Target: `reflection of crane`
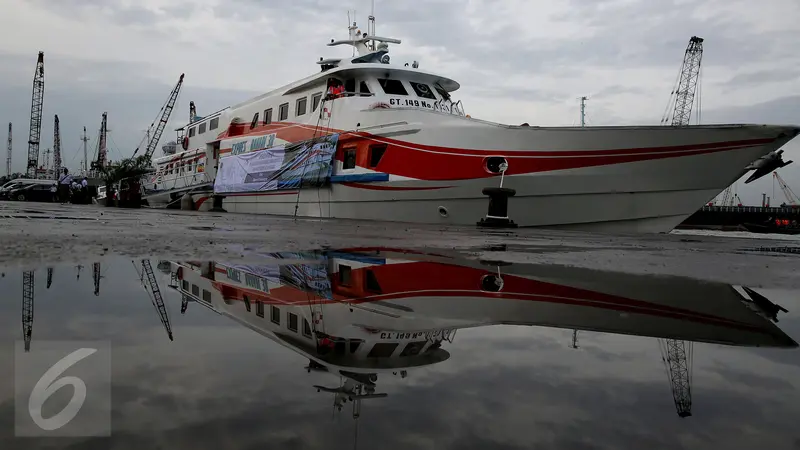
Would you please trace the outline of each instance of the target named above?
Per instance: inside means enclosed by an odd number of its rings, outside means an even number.
[[[99,296],[100,288],[101,270],[101,266],[99,262],[97,262],[92,265],[93,270],[94,296]]]
[[[578,330],[576,329],[574,329],[572,334],[572,338],[570,348],[576,349],[580,348],[578,346],[578,341],[577,336]]]
[[[691,416],[692,399],[691,396],[691,381],[692,369],[691,365],[692,359],[693,346],[692,342],[672,339],[659,339],[659,344],[661,348],[662,358],[670,380],[673,397],[677,413],[682,418]]]
[[[173,340],[173,336],[169,319],[163,299],[149,259],[144,259],[141,261],[142,267],[142,271],[140,274],[140,280],[148,293],[151,297],[151,299],[158,312],[161,321],[171,341]],[[145,283],[146,279],[147,285]]]
[[[28,158],[26,172],[27,178],[36,178],[36,171],[38,163],[43,104],[44,86],[44,66],[43,57],[44,53],[40,51],[38,54],[38,58],[33,81],[32,99],[30,121],[30,128],[28,146]]]
[[[32,333],[33,318],[34,298],[34,271],[23,271],[23,296],[22,315],[23,335],[25,352],[29,352]]]
[[[46,288],[49,289],[52,283],[53,272],[53,268],[51,267],[49,268],[47,268],[47,279]]]
[[[684,126],[689,125],[696,92],[700,83],[700,73],[703,50],[703,39],[696,36],[692,36],[687,46],[678,79],[676,88],[672,91],[669,103],[662,119],[662,124],[670,123],[673,126]],[[699,123],[700,105],[700,95],[697,99],[698,105],[698,121]],[[670,105],[674,105],[671,117],[669,115],[669,111]]]
[[[169,119],[180,91],[185,74],[181,74],[177,83],[171,92],[166,102],[162,107],[160,111],[160,116],[157,124],[153,122],[147,132],[145,155],[148,159],[152,157]],[[132,155],[135,156],[139,152],[138,146]],[[153,130],[151,135],[150,130]]]
[[[774,182],[777,182],[779,187],[783,193],[787,201],[785,205],[792,206],[800,206],[800,198],[788,185],[785,181],[777,172],[773,172]],[[774,199],[774,192],[773,197]]]
[[[61,145],[59,120],[58,115],[55,115],[54,122],[54,141],[53,145],[54,165],[54,176],[56,180],[60,177],[59,173],[61,170]]]

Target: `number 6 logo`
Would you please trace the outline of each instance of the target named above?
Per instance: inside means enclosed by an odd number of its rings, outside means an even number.
[[[31,417],[36,424],[44,430],[49,431],[57,430],[71,421],[81,409],[86,397],[86,386],[82,379],[72,376],[67,376],[59,379],[55,379],[73,365],[95,353],[98,349],[82,348],[71,353],[60,360],[43,374],[34,387],[29,398],[28,409]],[[52,417],[47,419],[42,417],[41,407],[48,398],[59,389],[68,384],[72,385],[74,389],[73,397],[64,409]]]

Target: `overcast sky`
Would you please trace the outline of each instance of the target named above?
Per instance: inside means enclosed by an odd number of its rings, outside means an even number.
[[[704,37],[701,122],[800,123],[800,55],[795,48],[800,39],[800,3],[795,0],[672,0],[574,0],[554,2],[527,0],[376,0],[377,34],[402,39],[404,44],[390,48],[395,62],[419,60],[422,67],[454,78],[463,85],[457,93],[471,116],[512,124],[571,125],[579,123],[578,96],[587,95],[587,125],[654,124],[660,121],[676,78],[688,40],[693,35]],[[31,83],[38,51],[44,51],[46,80],[41,152],[52,146],[53,114],[60,115],[63,159],[69,168],[78,171],[82,155],[80,136],[83,125],[88,128],[90,160],[103,110],[109,112],[110,160],[131,155],[182,72],[187,77],[166,138],[174,137],[172,128],[188,118],[188,100],[195,100],[200,116],[314,73],[319,56],[347,56],[347,49],[325,47],[330,39],[346,36],[346,9],[356,9],[356,20],[365,28],[369,0],[334,2],[315,0],[1,0],[0,30],[5,38],[0,40],[0,121],[4,143],[7,122],[14,122],[14,170],[24,170],[29,122]],[[785,149],[798,163],[781,171],[790,185],[800,191],[800,143],[797,139]],[[773,193],[770,177],[739,190],[746,203],[760,202],[760,192]]]

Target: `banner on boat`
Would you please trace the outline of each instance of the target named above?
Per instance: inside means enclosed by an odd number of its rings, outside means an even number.
[[[328,182],[332,172],[333,160],[338,139],[338,133],[294,144],[287,144],[253,152],[220,158],[220,166],[215,177],[214,193],[258,192],[298,188],[308,186],[321,186]]]

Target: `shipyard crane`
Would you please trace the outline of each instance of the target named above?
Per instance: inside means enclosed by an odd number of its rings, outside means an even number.
[[[669,124],[673,126],[685,126],[689,124],[696,93],[700,84],[700,73],[703,50],[703,38],[692,36],[685,51],[683,62],[680,70],[676,87],[671,93],[670,100],[661,122],[663,124]],[[698,105],[698,110],[700,109],[700,99],[699,95],[697,99]],[[673,106],[670,116],[670,106]],[[698,121],[699,123],[699,115],[700,111],[698,111]]]
[[[60,133],[59,120],[58,115],[55,115],[54,120],[54,141],[53,145],[54,171],[54,176],[56,180],[59,178],[59,174],[61,170],[61,144]]]
[[[30,128],[28,146],[28,156],[26,174],[28,178],[36,178],[36,171],[38,163],[43,104],[44,86],[44,53],[40,51],[38,54],[38,58],[33,80],[32,101],[30,119]]]
[[[785,181],[777,172],[773,172],[773,179],[777,182],[787,201],[785,205],[792,206],[800,206],[800,198],[788,185]]]
[[[692,36],[686,49],[678,78],[677,86],[672,92],[669,102],[661,123],[673,126],[689,126],[697,90],[700,85],[701,63],[703,51],[703,39],[696,36]],[[676,410],[679,417],[683,418],[691,416],[691,370],[693,346],[692,342],[672,339],[658,339],[662,358],[666,369]],[[698,112],[698,123],[700,110],[701,96],[697,94]],[[726,191],[726,197],[730,197],[730,191]],[[671,116],[668,109],[673,105]]]
[[[24,346],[25,352],[29,352],[32,334],[34,299],[34,271],[23,271],[23,293],[22,316]]]
[[[10,121],[8,127],[7,151],[6,169],[7,173],[7,177],[10,178],[11,174],[12,150],[12,124]]]
[[[173,340],[173,336],[167,311],[156,279],[149,259],[141,259],[142,272],[140,274],[140,279],[158,312],[161,321],[171,342]]]
[[[154,153],[163,133],[178,97],[185,74],[181,74],[177,83],[171,92],[166,102],[159,112],[159,118],[157,123],[154,121],[147,130],[145,152],[144,154],[146,158],[151,159]],[[139,150],[138,146],[132,155],[135,157]]]
[[[104,168],[106,164],[107,154],[107,112],[103,112],[102,117],[101,126],[99,134],[97,152],[97,159],[92,163],[91,168],[94,169],[100,169]]]

